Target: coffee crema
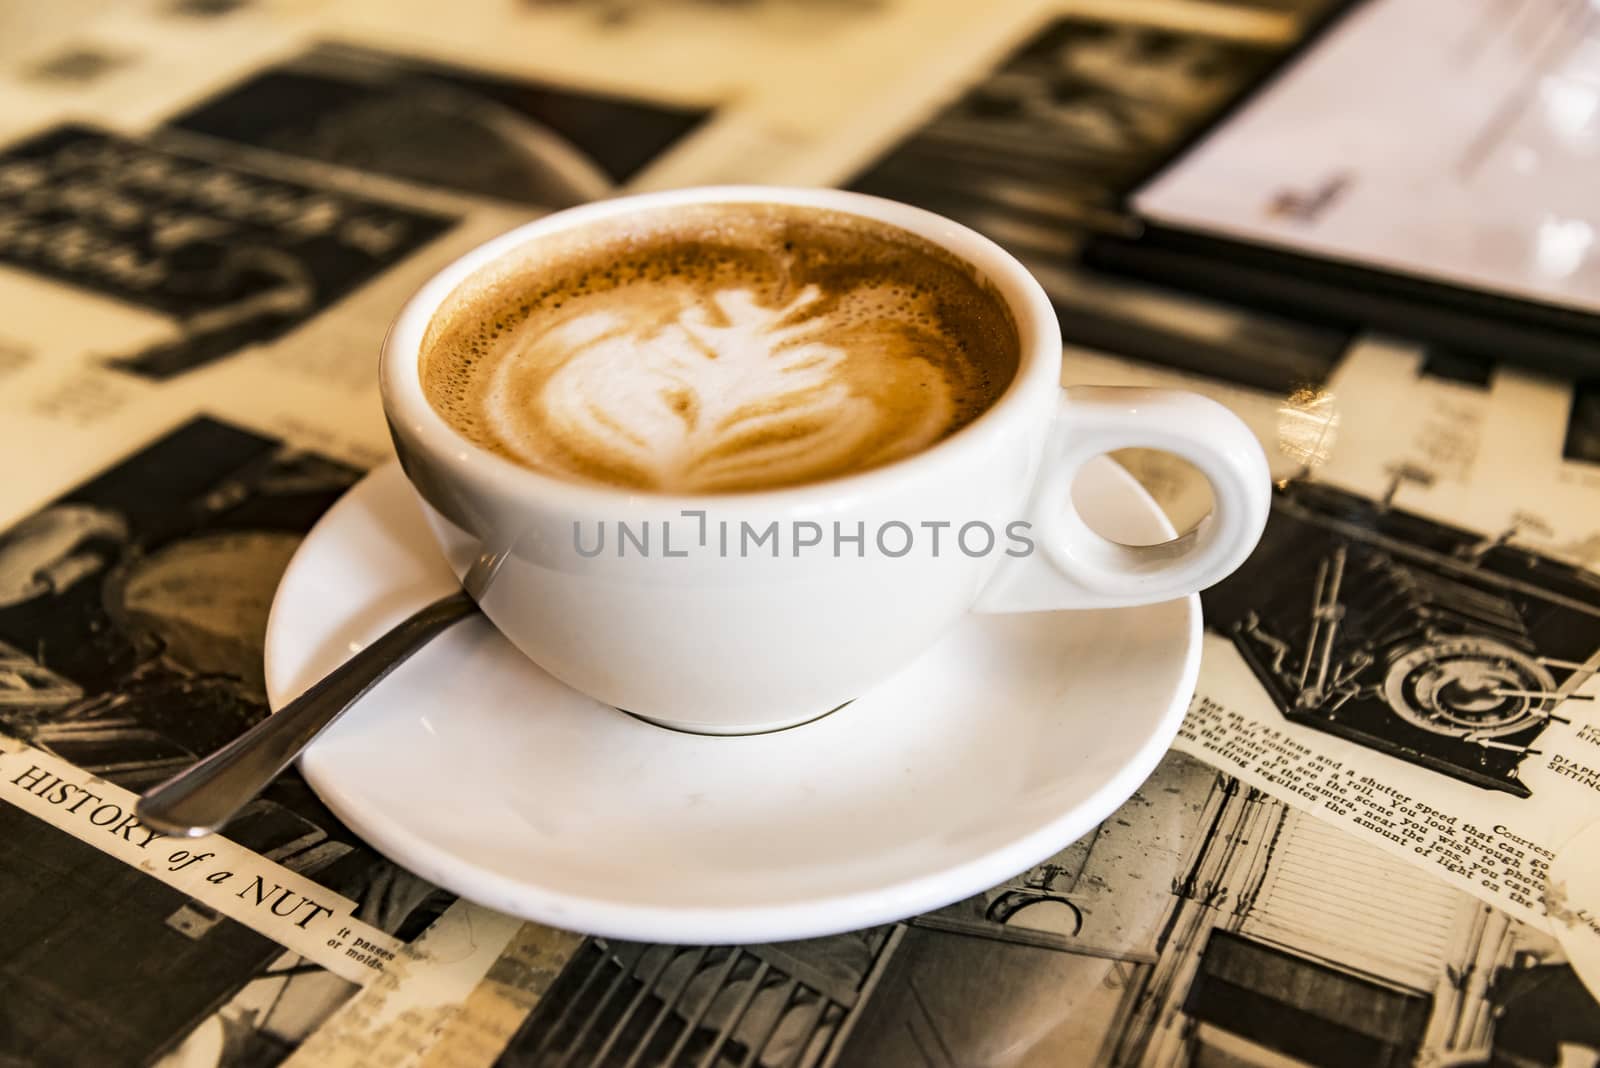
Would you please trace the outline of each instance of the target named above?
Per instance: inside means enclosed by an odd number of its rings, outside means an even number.
[[[426,333],[420,358],[422,388],[435,410],[469,440],[531,469],[566,479],[665,493],[729,493],[798,485],[873,468],[929,448],[987,410],[1014,377],[1020,356],[1019,333],[1003,300],[971,267],[932,243],[874,220],[833,211],[778,204],[730,203],[661,208],[548,235],[472,277],[448,298]]]

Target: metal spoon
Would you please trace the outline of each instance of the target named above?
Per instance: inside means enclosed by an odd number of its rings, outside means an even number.
[[[457,622],[478,612],[477,603],[505,554],[485,554],[476,559],[462,580],[462,590],[429,604],[376,639],[298,697],[230,743],[144,794],[135,809],[142,824],[171,836],[198,837],[220,829],[272,782],[311,742],[368,691],[425,644]]]

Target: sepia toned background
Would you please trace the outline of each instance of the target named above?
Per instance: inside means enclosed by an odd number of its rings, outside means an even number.
[[[0,1065],[996,1066],[1593,1065],[1600,1056],[1600,1008],[1572,965],[1565,922],[1545,907],[1547,858],[1600,816],[1600,787],[1559,767],[1600,768],[1593,675],[1600,643],[1600,389],[1385,334],[1315,323],[1095,269],[1083,255],[1144,177],[1276,67],[1334,8],[1314,1],[502,0],[444,7],[419,0],[58,0],[0,5],[0,711],[0,772],[47,757],[134,793],[268,714],[259,665],[270,596],[295,544],[339,494],[390,455],[373,376],[378,340],[404,297],[446,261],[523,219],[619,192],[728,181],[840,185],[927,206],[995,237],[1037,273],[1063,317],[1063,382],[1168,385],[1216,396],[1257,431],[1281,483],[1264,546],[1236,579],[1209,593],[1201,690],[1180,743],[1125,806],[1082,841],[979,896],[898,924],[806,942],[738,947],[643,945],[562,932],[490,913],[401,871],[340,825],[296,774],[287,776],[228,835],[261,870],[306,876],[399,946],[399,964],[363,984],[286,949],[269,922],[224,913],[98,847],[58,810],[27,806],[14,772],[0,780]],[[1184,529],[1210,506],[1204,481],[1160,453],[1120,456]],[[1544,697],[1460,700],[1451,687],[1484,679]]]

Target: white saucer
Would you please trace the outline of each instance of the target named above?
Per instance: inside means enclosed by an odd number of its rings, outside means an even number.
[[[301,758],[302,773],[333,811],[373,846],[425,878],[495,909],[569,929],[649,942],[744,943],[817,936],[899,919],[973,895],[1041,861],[1088,832],[1132,794],[1171,742],[1194,689],[1200,649],[1200,605],[1194,596],[1141,609],[969,617],[911,668],[822,720],[758,737],[704,737],[661,729],[583,697],[544,674],[480,619],[459,624],[394,672]],[[454,587],[396,465],[360,482],[313,530],[288,567],[272,610],[266,645],[266,679],[275,709],[415,608]],[[1074,499],[1106,534],[1131,542],[1170,538],[1170,526],[1136,483],[1111,461],[1096,461],[1080,475]]]

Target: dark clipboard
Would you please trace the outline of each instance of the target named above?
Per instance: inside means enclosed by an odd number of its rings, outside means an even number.
[[[1340,0],[1271,68],[1128,187],[1118,205],[1130,222],[1120,233],[1104,232],[1091,237],[1082,251],[1083,262],[1093,269],[1196,293],[1346,331],[1374,330],[1498,362],[1517,364],[1569,378],[1600,377],[1600,315],[1336,259],[1310,256],[1270,245],[1142,220],[1132,208],[1133,195],[1226,123],[1354,11],[1379,0]]]

